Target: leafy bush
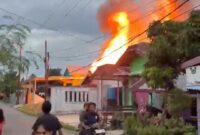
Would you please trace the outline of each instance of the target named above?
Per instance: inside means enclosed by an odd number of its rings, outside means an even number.
[[[158,126],[157,122],[156,124],[154,120],[158,120],[160,118],[158,117],[153,117],[146,120],[146,123],[143,123],[139,117],[133,116],[135,117],[130,117],[126,119],[124,125],[125,135],[196,135],[196,131],[195,127],[191,126],[190,124],[186,124],[183,119],[178,119],[172,118],[165,121],[164,125],[159,124]]]
[[[124,125],[125,135],[137,135],[139,130],[144,127],[144,124],[140,121],[138,117],[134,116],[130,117],[129,117],[125,120]]]
[[[169,131],[170,135],[196,135],[196,131],[195,127],[189,124],[186,124],[182,118],[177,119],[173,118],[167,120],[166,121],[164,125],[165,128]]]

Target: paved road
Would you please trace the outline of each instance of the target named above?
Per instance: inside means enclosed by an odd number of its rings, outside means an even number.
[[[32,125],[36,119],[35,117],[32,117],[17,111],[13,108],[10,106],[6,104],[4,104],[0,102],[0,109],[1,107],[4,111],[5,116],[6,120],[5,130],[4,131],[4,135],[30,135],[31,133],[31,129]],[[69,131],[64,131],[64,135],[74,135],[74,133]]]

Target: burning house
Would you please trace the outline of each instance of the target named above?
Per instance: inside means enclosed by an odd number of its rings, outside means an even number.
[[[155,0],[154,2],[145,0],[138,1],[126,0],[107,0],[100,8],[98,12],[97,17],[100,27],[100,31],[108,35],[108,39],[103,43],[102,51],[98,59],[95,60],[90,68],[91,76],[87,76],[83,84],[87,84],[92,81],[96,83],[98,90],[98,102],[100,109],[111,108],[110,106],[114,106],[113,108],[120,107],[129,107],[133,108],[135,100],[146,99],[141,101],[141,106],[145,106],[149,102],[160,108],[161,105],[156,94],[148,91],[150,90],[144,81],[145,80],[141,80],[141,74],[147,61],[145,54],[149,46],[145,42],[150,42],[145,31],[149,26],[152,22],[160,19],[167,15],[177,7],[180,3],[180,1],[174,0]],[[185,14],[176,18],[176,16],[187,10],[190,6],[190,2],[180,9],[166,17],[165,20],[173,19],[175,18],[178,20],[183,20],[187,15]],[[142,97],[144,98],[138,98],[138,96]]]

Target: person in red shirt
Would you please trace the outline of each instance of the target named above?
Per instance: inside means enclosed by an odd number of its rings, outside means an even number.
[[[3,128],[5,121],[4,114],[2,109],[0,109],[0,135],[2,135],[3,129]]]

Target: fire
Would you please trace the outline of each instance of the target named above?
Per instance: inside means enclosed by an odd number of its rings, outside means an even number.
[[[154,0],[154,2],[150,2],[150,0],[142,0],[138,1],[128,0],[107,0],[99,9],[97,16],[100,25],[100,29],[102,32],[110,35],[110,37],[104,44],[100,57],[95,61],[93,63],[90,70],[93,72],[97,69],[97,67],[101,66],[105,64],[116,64],[118,60],[123,54],[125,52],[129,45],[133,45],[142,42],[148,42],[147,34],[143,34],[138,37],[136,36],[141,33],[148,28],[150,23],[151,23],[155,20],[162,18],[174,10],[181,2],[177,0]],[[164,19],[167,20],[174,19],[178,15],[189,9],[190,3],[184,6]],[[179,18],[176,18],[177,21],[185,19],[188,15],[184,15]],[[135,38],[133,41],[129,42],[131,38]],[[157,12],[151,12],[155,10]]]
[[[117,31],[115,36],[109,41],[108,45],[105,49],[103,53],[100,58],[100,60],[98,60],[93,63],[91,71],[94,72],[98,66],[101,66],[105,64],[115,64],[118,60],[121,57],[128,47],[128,43],[127,45],[128,40],[129,26],[129,21],[127,13],[123,12],[120,12],[115,14],[111,17],[111,21],[117,23]]]

